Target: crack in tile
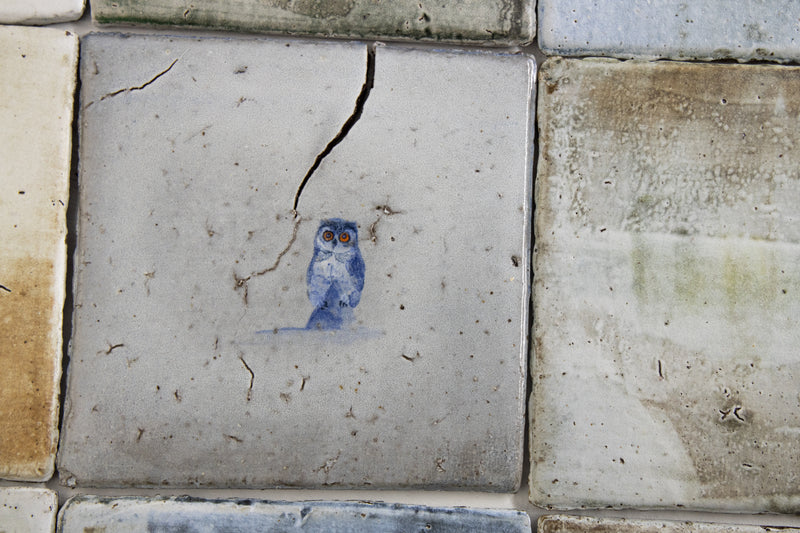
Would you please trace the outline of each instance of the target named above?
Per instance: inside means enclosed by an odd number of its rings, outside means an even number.
[[[364,106],[374,85],[375,61],[375,45],[371,45],[367,51],[367,59],[365,81],[357,98],[353,112],[343,125],[336,135],[317,156],[298,187],[293,203],[292,212],[296,219],[299,214],[297,210],[300,198],[305,187],[313,174],[322,162],[347,135],[352,128],[358,121],[362,114]]]
[[[179,60],[181,58],[175,58],[169,66],[141,85],[124,88],[103,95],[98,101],[102,101],[120,94],[130,92],[142,90],[152,84],[170,71]],[[89,107],[95,102],[93,101],[88,103],[85,108]]]

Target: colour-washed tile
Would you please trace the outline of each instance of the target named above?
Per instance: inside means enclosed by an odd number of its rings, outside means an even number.
[[[84,8],[84,0],[4,0],[0,5],[0,23],[7,24],[47,24],[79,20],[82,15]]]
[[[63,30],[8,26],[0,28],[0,71],[4,74],[0,83],[0,241],[0,478],[43,482],[52,476],[57,440],[61,367],[62,323],[66,268],[65,221],[69,187],[73,101],[76,77],[78,46],[77,36]]]
[[[82,57],[80,205],[74,324],[63,437],[59,454],[61,480],[67,484],[246,487],[283,486],[456,487],[514,491],[521,475],[527,323],[533,60],[523,55],[423,51],[380,46],[374,54],[362,44],[266,40],[189,39],[95,34],[84,39]],[[348,124],[353,125],[297,193],[312,163]]]
[[[596,0],[540,0],[538,5],[539,45],[546,54],[569,56],[609,56],[622,58],[721,59],[731,58],[741,60],[797,61],[800,57],[800,4],[793,0],[739,0],[734,6],[727,0],[711,0],[700,2],[687,2],[683,0],[631,0],[611,2],[600,2]]]
[[[0,487],[0,533],[52,533],[55,529],[58,506],[58,498],[55,492],[42,487]]]
[[[800,481],[796,474],[800,428],[800,360],[795,356],[800,337],[800,194],[797,117],[800,112],[800,70],[793,67],[659,63],[550,59],[541,70],[539,115],[541,151],[537,180],[535,228],[531,499],[537,504],[558,508],[587,507],[683,507],[732,511],[797,511],[800,507]]]
[[[537,531],[541,533],[579,533],[583,532],[600,533],[761,533],[765,531],[798,532],[800,529],[783,527],[772,529],[768,527],[744,525],[720,524],[705,523],[693,521],[689,522],[627,519],[619,519],[584,517],[560,515],[552,515],[539,517]]]
[[[502,533],[530,533],[531,525],[528,515],[520,511],[455,508],[437,508],[413,505],[356,502],[273,502],[253,500],[203,500],[184,497],[174,498],[104,498],[89,496],[79,496],[68,501],[59,515],[59,532],[64,533],[94,531],[122,532],[127,531],[266,531],[277,532],[302,530],[306,532],[373,532],[420,531],[442,532],[487,531]]]
[[[93,19],[100,24],[139,24],[204,27],[238,31],[280,33],[333,37],[428,40],[456,43],[475,43],[501,45],[518,45],[532,42],[535,31],[535,9],[533,0],[503,0],[492,2],[481,0],[462,0],[458,2],[433,2],[422,0],[395,0],[389,1],[357,0],[244,0],[234,3],[224,0],[209,0],[205,2],[189,4],[181,0],[92,0]]]

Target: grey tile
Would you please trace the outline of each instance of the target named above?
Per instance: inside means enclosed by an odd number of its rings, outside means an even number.
[[[63,30],[6,26],[0,28],[0,125],[0,293],[0,478],[30,481],[45,481],[52,476],[57,445],[62,343],[62,310],[64,303],[66,267],[65,223],[69,189],[73,103],[77,69],[78,41],[76,36]]]
[[[0,7],[0,23],[7,24],[50,24],[78,20],[82,15],[84,8],[84,0],[4,0]]]
[[[791,467],[799,460],[796,442],[800,432],[797,345],[800,338],[799,187],[796,118],[800,110],[800,71],[794,67],[625,62],[610,60],[549,60],[542,69],[539,114],[542,150],[537,178],[534,266],[534,333],[531,498],[538,504],[556,507],[681,507],[733,511],[797,511],[800,507],[800,487]]]
[[[354,126],[332,150],[296,197],[306,171],[351,116],[371,63],[366,46],[356,44],[93,35],[85,39],[82,56],[80,228],[76,265],[76,302],[64,430],[59,457],[61,479],[68,484],[245,487],[289,486],[452,487],[514,491],[521,475],[527,323],[531,145],[533,61],[525,56],[487,53],[430,52],[379,46],[374,62],[374,85]],[[351,221],[357,228],[330,228],[336,242],[349,230],[351,247],[339,244],[340,267],[333,266],[321,220]]]
[[[503,45],[528,43],[533,40],[535,28],[535,10],[533,0],[503,0],[496,2],[485,2],[481,0],[462,0],[458,2],[434,2],[414,0],[375,1],[366,0],[245,0],[234,3],[223,0],[214,0],[191,4],[178,0],[92,0],[92,11],[95,21],[102,24],[148,24],[203,27],[227,30],[357,38],[404,39],[455,42],[472,42]]]
[[[56,493],[46,488],[28,486],[30,487],[0,487],[0,530],[10,532],[49,533],[55,531],[56,515],[58,511],[58,499]]]
[[[603,533],[681,533],[685,532],[698,533],[759,533],[772,530],[767,527],[743,525],[705,523],[693,521],[689,522],[625,519],[600,518],[559,515],[551,515],[539,517],[537,531],[541,533],[578,533],[582,532]],[[800,531],[800,529],[780,527],[779,531],[793,532]],[[765,521],[769,521],[768,517]]]
[[[276,532],[302,530],[306,532],[360,532],[427,531],[438,532],[491,531],[501,533],[530,533],[530,519],[525,513],[517,511],[456,508],[436,508],[420,506],[377,503],[327,502],[272,502],[252,500],[201,500],[186,498],[103,498],[82,496],[69,500],[59,515],[59,529],[60,533],[81,532],[98,529],[111,532],[138,531],[205,531],[209,530],[242,531],[267,530]]]
[[[735,10],[726,0],[712,0],[703,2],[632,0],[612,2],[600,2],[596,0],[540,0],[538,7],[539,16],[539,43],[545,53],[558,55],[605,56],[625,58],[719,59],[732,58],[744,60],[797,61],[800,57],[800,27],[796,23],[800,16],[800,4],[791,0],[742,0],[736,3]]]

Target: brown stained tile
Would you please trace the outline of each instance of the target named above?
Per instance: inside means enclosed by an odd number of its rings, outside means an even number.
[[[70,33],[51,29],[4,27],[0,30],[0,71],[4,72],[0,90],[0,210],[0,367],[0,478],[40,481],[51,478],[57,441],[58,399],[61,368],[61,330],[66,271],[65,222],[70,162],[72,104],[77,56],[77,38]]]

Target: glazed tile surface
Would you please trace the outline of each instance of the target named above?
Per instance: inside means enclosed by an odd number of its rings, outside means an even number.
[[[62,322],[66,270],[65,221],[69,188],[73,99],[77,63],[78,39],[64,30],[0,26],[0,71],[4,72],[0,90],[0,218],[0,394],[0,478],[43,482],[52,476],[58,433],[58,401],[61,370]]]
[[[537,531],[541,533],[579,533],[583,532],[600,533],[760,533],[773,530],[760,526],[755,526],[690,522],[620,519],[552,515],[539,517]],[[783,532],[796,532],[800,529],[790,528],[778,528]]]
[[[327,502],[270,502],[253,500],[209,501],[181,498],[164,499],[128,498],[100,498],[87,496],[73,499],[66,504],[59,517],[59,532],[65,533],[104,530],[111,527],[115,532],[138,531],[193,531],[218,530],[287,532],[301,529],[305,532],[367,532],[428,531],[436,532],[489,531],[500,533],[530,533],[530,519],[525,513],[517,511],[445,508],[375,503]]]
[[[0,487],[0,531],[12,533],[28,532],[33,533],[49,533],[55,531],[56,516],[58,511],[58,499],[56,493],[48,489],[36,487]]]
[[[63,483],[93,485],[254,487],[283,486],[457,487],[498,491],[514,491],[521,475],[527,324],[533,61],[525,56],[483,53],[429,52],[378,46],[373,63],[366,46],[355,44],[92,35],[84,40],[82,59],[80,227],[76,266],[76,307],[64,431],[58,462]],[[342,126],[355,124],[322,162],[297,197],[304,174]],[[374,63],[374,88],[364,83]],[[355,102],[365,100],[363,111],[354,113]]]
[[[736,3],[735,9],[725,0],[690,2],[679,0],[631,0],[612,2],[600,2],[596,0],[540,0],[538,5],[539,43],[545,53],[554,55],[607,56],[626,58],[719,59],[732,58],[742,60],[797,61],[800,57],[800,26],[796,23],[800,16],[800,4],[792,0],[742,0]]]
[[[534,320],[531,501],[553,507],[681,507],[730,511],[797,511],[800,507],[800,482],[796,475],[800,429],[797,346],[800,341],[800,251],[798,166],[796,118],[800,112],[800,71],[793,67],[620,62],[613,60],[554,60],[542,67],[539,114],[542,151],[537,179],[534,266]]]
[[[400,39],[418,39],[451,42],[475,42],[491,44],[522,44],[533,40],[535,28],[535,9],[532,0],[502,0],[498,2],[486,2],[482,0],[463,0],[459,2],[433,2],[412,0],[243,0],[236,2],[217,0],[191,4],[177,0],[94,0],[92,4],[93,16],[98,23],[151,24],[209,27],[217,29],[359,38]]]
[[[84,0],[4,0],[0,6],[0,24],[48,24],[78,20],[82,15],[84,8]]]

